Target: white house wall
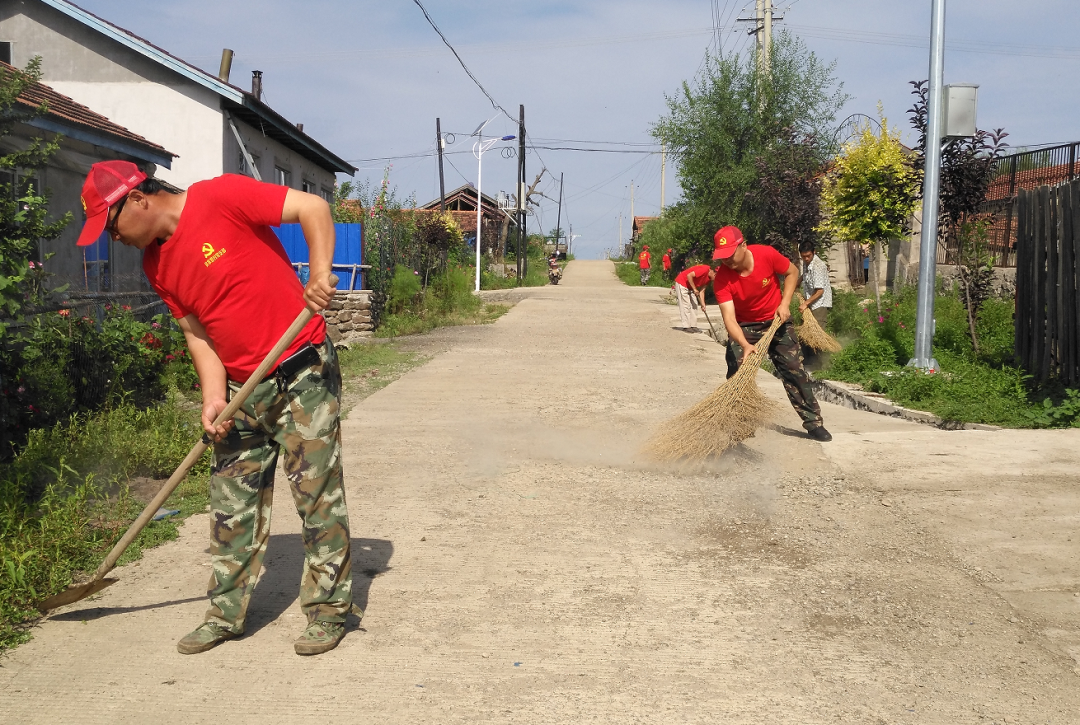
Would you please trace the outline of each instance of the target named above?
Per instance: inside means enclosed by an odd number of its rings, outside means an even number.
[[[302,189],[302,181],[306,180],[315,185],[315,193],[320,194],[325,191],[333,192],[336,175],[326,170],[275,140],[264,135],[261,130],[234,119],[238,131],[248,151],[256,160],[256,165],[263,181],[275,182],[275,166],[290,172],[290,188]],[[223,173],[241,173],[240,150],[226,118],[224,121],[224,156],[221,162]]]
[[[172,170],[159,169],[161,178],[182,187],[200,179],[222,174],[223,143],[220,98],[216,93],[176,74],[151,60],[56,11],[32,0],[5,0],[0,6],[0,40],[12,40],[13,64],[22,68],[34,55],[42,58],[42,82],[180,156],[174,160]]]

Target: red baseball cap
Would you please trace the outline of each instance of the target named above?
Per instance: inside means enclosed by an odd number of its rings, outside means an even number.
[[[725,259],[734,255],[739,245],[743,243],[744,239],[741,232],[737,227],[731,226],[725,226],[719,230],[714,236],[714,251],[712,260]]]
[[[87,246],[93,244],[101,235],[107,222],[109,209],[147,177],[134,163],[120,160],[112,160],[93,164],[84,183],[81,195],[82,206],[87,217],[77,242],[78,246]]]

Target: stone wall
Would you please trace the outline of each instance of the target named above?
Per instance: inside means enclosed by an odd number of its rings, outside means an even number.
[[[336,344],[340,342],[363,337],[370,337],[373,332],[371,312],[371,290],[340,292],[336,295],[324,315],[331,340]]]

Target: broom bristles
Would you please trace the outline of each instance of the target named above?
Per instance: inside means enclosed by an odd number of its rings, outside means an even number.
[[[799,340],[809,347],[819,351],[823,351],[835,353],[842,350],[840,343],[823,329],[809,309],[803,313],[803,324],[796,329]]]
[[[644,451],[658,461],[700,460],[719,455],[749,437],[770,419],[777,405],[758,390],[755,376],[768,351],[769,345],[780,323],[777,317],[767,332],[755,345],[756,351],[747,357],[735,374],[707,396],[689,409],[664,424],[645,445]]]

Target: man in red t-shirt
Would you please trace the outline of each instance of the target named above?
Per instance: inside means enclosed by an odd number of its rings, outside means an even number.
[[[664,272],[666,273],[670,272],[672,265],[671,255],[672,253],[672,249],[668,249],[662,257],[662,264]]]
[[[704,295],[704,289],[708,282],[714,279],[716,271],[708,265],[700,264],[684,270],[677,275],[675,281],[676,296],[683,330],[694,333],[701,331],[696,326],[697,317],[692,304],[692,295],[697,297],[701,308],[704,309],[705,302]]]
[[[641,280],[641,285],[646,285],[649,279],[651,270],[651,256],[648,250],[648,245],[644,245],[639,255],[639,264]]]
[[[314,316],[278,361],[275,370],[255,387],[232,421],[214,425],[230,394],[235,394],[305,306],[317,312],[327,308],[336,291],[329,281],[335,240],[329,205],[317,196],[231,174],[197,183],[184,192],[147,177],[130,162],[112,161],[93,164],[81,193],[87,219],[77,244],[90,245],[106,230],[114,240],[143,251],[143,270],[184,333],[202,388],[202,425],[213,442],[210,606],[203,623],[176,645],[182,655],[202,652],[243,633],[247,607],[261,568],[268,538],[274,474],[279,451],[284,448],[284,467],[301,520],[306,555],[299,599],[309,625],[293,646],[297,654],[319,654],[335,647],[343,636],[345,619],[352,609],[352,585],[348,519],[342,477],[339,418],[341,377],[336,355],[321,316]],[[302,287],[272,226],[299,222],[310,249],[310,278]]]
[[[813,391],[811,378],[803,367],[800,347],[790,321],[790,304],[799,282],[799,269],[771,246],[747,245],[740,230],[731,225],[719,230],[714,237],[714,260],[719,260],[723,266],[714,276],[714,290],[729,337],[726,358],[728,366],[727,378],[731,378],[748,355],[756,350],[754,344],[763,337],[777,315],[782,323],[771,341],[768,352],[791,403],[800,417],[810,437],[819,441],[829,441],[832,437],[823,425],[820,408]],[[777,282],[780,278],[784,279],[782,292]]]

